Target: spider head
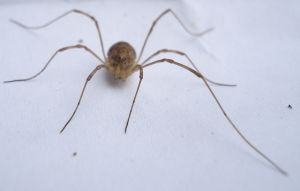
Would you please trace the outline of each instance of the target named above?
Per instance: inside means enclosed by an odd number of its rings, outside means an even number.
[[[124,80],[133,72],[136,65],[136,54],[134,49],[129,43],[125,42],[117,42],[116,44],[112,45],[108,52],[108,56],[107,65],[109,70],[113,75],[116,79],[120,79]]]

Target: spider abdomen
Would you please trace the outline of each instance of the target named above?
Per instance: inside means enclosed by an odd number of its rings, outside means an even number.
[[[126,79],[134,70],[136,66],[136,54],[134,49],[129,43],[120,41],[122,42],[118,42],[111,46],[111,47],[108,52],[108,59],[106,64],[107,64],[109,70],[115,78],[120,79]]]

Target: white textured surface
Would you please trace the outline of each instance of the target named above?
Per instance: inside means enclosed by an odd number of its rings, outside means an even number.
[[[169,6],[183,19],[192,30],[197,31],[213,26],[216,30],[200,39],[196,39],[185,33],[170,15],[161,20],[150,39],[145,56],[161,48],[179,49],[189,54],[203,73],[217,81],[238,83],[237,88],[212,87],[228,113],[244,134],[263,151],[290,173],[288,177],[282,176],[242,141],[232,129],[220,111],[203,83],[192,75],[178,68],[164,64],[145,69],[143,83],[133,113],[128,132],[125,136],[123,130],[138,78],[136,73],[124,83],[111,83],[104,71],[100,72],[89,85],[77,114],[63,134],[58,133],[74,109],[85,78],[97,63],[92,57],[80,50],[69,51],[58,56],[43,74],[31,82],[0,85],[0,191],[22,190],[185,190],[300,190],[300,130],[299,126],[300,90],[300,53],[300,6],[299,1],[193,1],[156,1],[150,3],[136,1],[71,2],[4,4],[0,5],[0,81],[29,76],[38,71],[52,54],[60,47],[77,43],[79,39],[94,50],[100,53],[96,30],[90,21],[77,15],[69,16],[47,28],[37,31],[26,31],[8,22],[9,18],[14,18],[27,24],[38,25],[72,8],[82,9],[94,15],[99,21],[103,35],[106,50],[116,41],[125,40],[131,43],[138,52],[153,19]],[[185,63],[185,60],[172,55],[165,55]],[[293,109],[286,108],[291,103]],[[78,156],[71,156],[76,151]]]

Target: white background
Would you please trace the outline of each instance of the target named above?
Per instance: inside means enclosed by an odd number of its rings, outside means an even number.
[[[89,85],[76,115],[63,134],[58,133],[71,114],[76,104],[84,81],[98,61],[82,50],[72,50],[58,55],[43,74],[31,82],[0,85],[0,191],[21,190],[221,190],[300,190],[300,126],[300,92],[299,67],[300,55],[300,4],[297,0],[238,1],[234,0],[218,1],[121,1],[65,1],[18,3],[0,2],[0,81],[30,76],[39,71],[54,52],[63,46],[76,44],[80,40],[102,56],[95,28],[89,19],[76,15],[71,15],[47,28],[36,31],[27,31],[9,22],[10,17],[30,25],[41,24],[73,8],[84,10],[95,16],[99,21],[104,40],[106,52],[114,42],[121,40],[130,42],[138,52],[153,20],[166,8],[172,8],[193,31],[200,31],[213,26],[214,31],[201,38],[190,37],[169,14],[157,24],[146,48],[144,58],[160,48],[171,48],[186,52],[206,76],[216,81],[239,84],[234,88],[211,86],[230,117],[251,141],[289,173],[288,177],[283,176],[241,140],[224,117],[201,80],[189,73],[172,65],[162,64],[145,69],[143,81],[126,136],[123,131],[138,79],[137,73],[128,78],[126,82],[114,82],[105,71],[100,71]],[[163,56],[188,64],[184,58],[168,54]],[[289,103],[293,109],[288,108]]]

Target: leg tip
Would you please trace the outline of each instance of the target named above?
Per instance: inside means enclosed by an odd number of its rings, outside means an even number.
[[[63,130],[60,130],[59,134],[62,134],[65,128],[61,129]]]

